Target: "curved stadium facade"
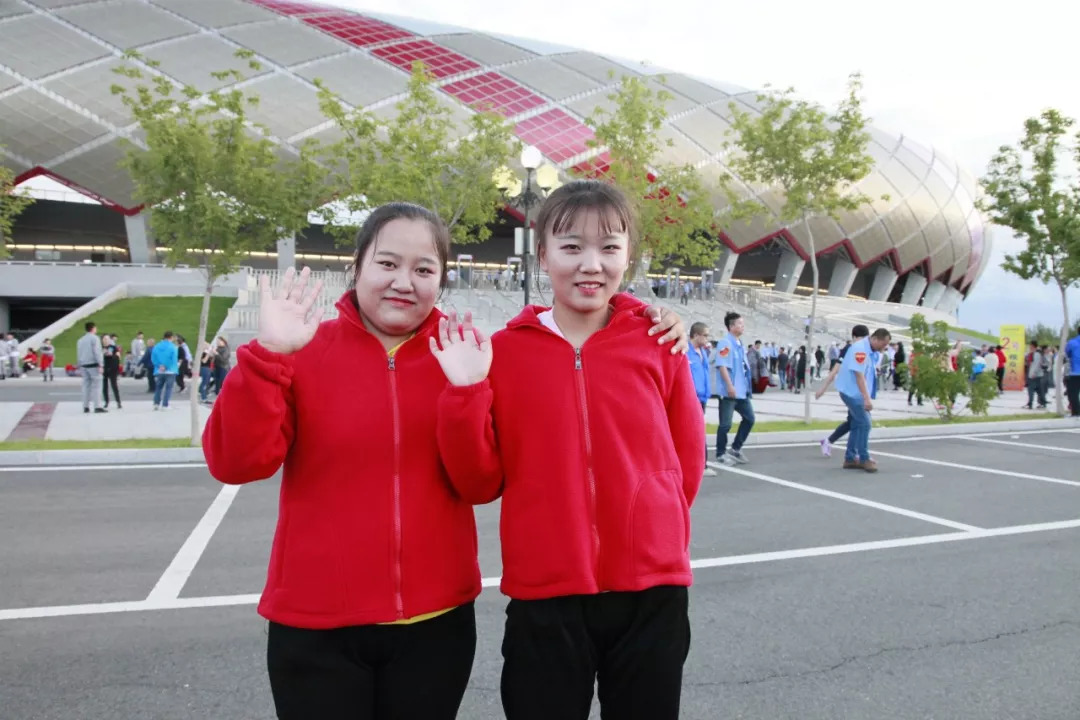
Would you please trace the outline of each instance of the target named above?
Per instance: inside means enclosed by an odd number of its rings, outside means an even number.
[[[32,259],[40,248],[63,247],[64,259],[80,250],[69,235],[99,247],[94,257],[145,262],[153,259],[140,209],[133,203],[131,181],[117,164],[122,156],[121,138],[131,134],[131,116],[109,89],[125,51],[133,49],[156,61],[167,76],[207,91],[216,86],[210,72],[239,64],[233,55],[239,47],[255,51],[264,69],[246,81],[246,89],[262,97],[255,117],[269,128],[286,153],[307,137],[326,138],[334,133],[317,108],[313,79],[320,78],[351,105],[389,114],[405,89],[412,62],[422,59],[437,79],[441,100],[461,118],[483,103],[507,115],[521,141],[539,148],[548,162],[565,172],[604,164],[586,145],[593,133],[583,120],[606,103],[619,75],[640,74],[672,95],[663,132],[670,161],[694,164],[711,184],[725,170],[720,160],[732,101],[753,112],[756,92],[564,47],[377,14],[361,14],[329,6],[277,0],[1,0],[0,6],[0,162],[16,170],[21,180],[45,174],[100,201],[103,207],[38,203],[16,224],[16,258]],[[974,177],[949,159],[909,139],[871,129],[875,170],[859,186],[870,197],[889,196],[835,221],[823,218],[812,223],[824,287],[834,296],[853,295],[954,311],[979,277],[991,254],[984,221],[975,206],[977,187]],[[717,269],[721,280],[766,284],[788,293],[809,282],[808,243],[800,229],[783,230],[773,216],[727,228]],[[330,262],[343,253],[315,228],[296,247],[297,256]],[[505,227],[487,242],[464,250],[480,260],[505,261],[513,246]],[[775,212],[780,205],[776,191],[745,188]]]

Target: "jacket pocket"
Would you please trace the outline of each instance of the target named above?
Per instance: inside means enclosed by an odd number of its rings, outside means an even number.
[[[690,537],[689,509],[680,485],[681,473],[675,469],[646,474],[640,478],[634,494],[630,519],[631,545],[635,572],[645,574],[685,570],[686,560]]]

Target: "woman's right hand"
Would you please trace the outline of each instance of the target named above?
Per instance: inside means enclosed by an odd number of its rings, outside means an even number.
[[[450,312],[449,317],[440,319],[438,334],[438,343],[434,337],[429,339],[430,349],[440,364],[448,380],[452,385],[462,387],[477,384],[486,379],[491,366],[493,355],[491,341],[481,332],[473,327],[471,313],[466,313],[462,324],[458,325],[456,312]]]
[[[306,292],[310,269],[305,267],[297,279],[295,269],[289,267],[277,289],[272,292],[266,275],[260,276],[259,283],[261,297],[257,341],[269,351],[285,354],[292,353],[304,347],[313,337],[322,318],[323,308],[312,309],[322,287],[322,280],[318,281]]]

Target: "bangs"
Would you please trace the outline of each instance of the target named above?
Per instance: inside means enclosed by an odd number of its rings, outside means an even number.
[[[595,213],[598,230],[604,235],[625,234],[632,249],[636,242],[636,221],[633,208],[623,192],[612,185],[594,180],[578,180],[563,185],[550,195],[539,212],[536,223],[542,242],[549,233],[556,236],[568,234],[584,213]]]

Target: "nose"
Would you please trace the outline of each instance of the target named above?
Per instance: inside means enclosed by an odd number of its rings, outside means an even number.
[[[602,266],[600,260],[600,253],[593,249],[586,249],[581,253],[579,268],[581,272],[590,273],[598,273],[602,271]]]
[[[403,294],[407,294],[413,292],[413,286],[411,273],[407,268],[399,267],[393,275],[390,288],[397,292]]]

